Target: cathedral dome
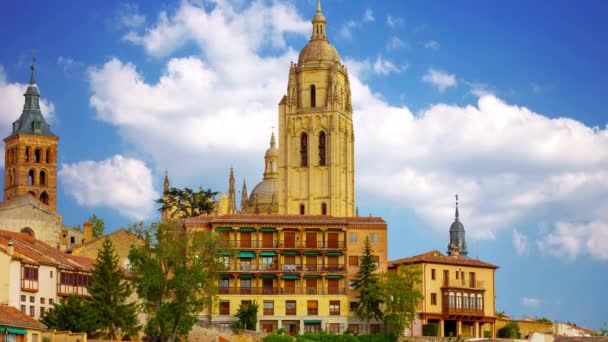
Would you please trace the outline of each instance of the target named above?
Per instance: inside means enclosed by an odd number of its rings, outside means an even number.
[[[340,62],[340,58],[338,53],[335,47],[330,44],[327,40],[317,39],[316,40],[312,40],[301,50],[298,61],[298,65],[302,65],[307,62],[327,61],[330,62]]]
[[[267,208],[271,208],[278,203],[279,182],[279,178],[268,178],[257,184],[251,193],[249,200],[249,205],[252,211],[257,207],[260,212],[268,212]]]
[[[450,228],[450,232],[464,232],[464,227],[461,221],[457,220],[453,222]]]

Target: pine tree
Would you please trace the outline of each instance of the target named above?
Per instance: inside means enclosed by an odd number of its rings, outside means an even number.
[[[122,269],[119,268],[119,259],[115,252],[114,247],[111,241],[106,239],[103,244],[97,258],[95,266],[92,272],[92,287],[89,289],[91,305],[97,310],[99,319],[99,325],[100,329],[107,338],[115,340],[120,340],[123,335],[135,335],[139,329],[137,325],[136,307],[134,303],[127,303],[128,298],[132,292],[125,280],[125,275]]]
[[[378,265],[374,257],[372,247],[368,237],[366,237],[364,243],[363,255],[361,257],[359,269],[353,281],[353,287],[358,293],[357,297],[358,301],[355,313],[357,317],[367,322],[367,330],[369,333],[370,323],[371,319],[381,320],[383,316],[381,308],[382,298],[382,290],[379,276],[376,272]]]

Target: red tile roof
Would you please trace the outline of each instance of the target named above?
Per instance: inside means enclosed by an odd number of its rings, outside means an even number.
[[[43,330],[48,329],[45,325],[15,308],[7,305],[0,305],[0,325],[23,328],[31,328]]]
[[[422,263],[429,263],[453,265],[468,266],[497,269],[498,266],[480,260],[461,257],[452,257],[446,256],[436,250],[410,257],[403,258],[391,261],[388,261],[388,268],[393,268],[402,265]]]
[[[40,265],[50,265],[71,270],[90,271],[95,260],[84,257],[71,255],[61,251],[47,244],[28,235],[4,230],[0,230],[0,249],[6,254],[8,254],[8,243],[12,241],[14,250],[13,257],[20,258],[23,262]]]
[[[202,215],[192,218],[184,219],[186,224],[207,223],[215,224],[224,223],[234,223],[238,224],[245,223],[280,224],[318,224],[341,225],[376,224],[386,225],[386,223],[381,217],[336,217],[325,215],[287,215],[265,214],[228,214],[224,215]]]

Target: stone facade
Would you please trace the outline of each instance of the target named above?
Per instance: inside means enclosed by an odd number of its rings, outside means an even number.
[[[120,259],[120,266],[128,269],[129,267],[128,256],[131,246],[141,246],[144,242],[134,234],[123,228],[121,228],[109,234],[96,238],[77,247],[72,250],[72,254],[87,257],[92,259],[96,259],[99,251],[101,248],[105,239],[109,239],[114,244],[115,252]]]

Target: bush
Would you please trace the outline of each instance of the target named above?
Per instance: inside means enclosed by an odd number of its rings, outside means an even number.
[[[509,322],[502,328],[497,331],[497,335],[499,338],[503,338],[520,339],[521,337],[520,333],[520,329],[517,323],[515,322]]]
[[[271,333],[263,338],[262,342],[293,342],[294,338],[291,336],[275,334],[276,333]]]
[[[358,335],[358,341],[363,342],[395,342],[397,341],[397,337],[395,335],[391,334],[366,334],[362,335]]]
[[[439,336],[439,324],[437,323],[427,323],[429,324],[424,324],[422,328],[423,336]]]
[[[491,338],[491,334],[492,335],[490,331],[484,331],[483,333],[483,337],[486,338]]]

